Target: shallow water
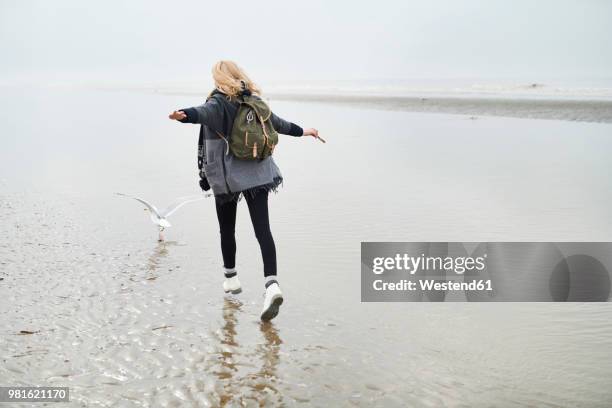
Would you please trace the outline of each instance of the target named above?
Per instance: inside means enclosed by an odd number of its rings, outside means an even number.
[[[286,299],[278,318],[268,325],[258,322],[263,290],[261,261],[244,202],[240,205],[237,228],[239,273],[245,290],[239,296],[223,297],[215,208],[209,200],[185,206],[172,217],[165,244],[156,243],[156,231],[139,205],[112,195],[118,191],[148,198],[161,206],[178,196],[197,193],[195,151],[197,127],[167,121],[168,111],[197,103],[200,98],[118,92],[10,90],[1,96],[0,232],[6,239],[0,243],[0,382],[4,385],[45,385],[70,386],[72,406],[204,406],[208,405],[423,406],[605,406],[612,398],[612,333],[609,304],[372,304],[360,303],[360,241],[611,241],[612,231],[609,157],[611,125],[534,120],[379,111],[334,105],[273,102],[275,113],[301,124],[318,126],[328,143],[284,137],[275,155],[286,180],[283,189],[269,201],[278,255],[279,277]]]

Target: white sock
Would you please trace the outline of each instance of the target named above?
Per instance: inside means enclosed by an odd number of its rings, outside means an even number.
[[[276,275],[271,275],[266,277],[265,278],[265,287],[266,289],[271,285],[274,283],[278,284],[277,277]]]

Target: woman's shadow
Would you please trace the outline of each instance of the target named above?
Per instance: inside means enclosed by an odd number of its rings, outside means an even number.
[[[260,362],[249,361],[249,365],[256,364],[259,368],[256,373],[241,374],[236,360],[240,357],[240,345],[237,339],[237,316],[241,311],[243,304],[235,298],[225,297],[222,313],[223,322],[219,339],[221,344],[220,361],[221,369],[213,372],[223,386],[220,395],[220,405],[223,406],[231,402],[237,402],[241,404],[247,404],[254,401],[260,405],[270,403],[273,399],[275,404],[282,402],[282,396],[277,387],[278,377],[277,368],[280,362],[280,347],[282,343],[278,329],[270,322],[259,322],[259,329],[263,336],[264,342],[256,346],[253,355]]]

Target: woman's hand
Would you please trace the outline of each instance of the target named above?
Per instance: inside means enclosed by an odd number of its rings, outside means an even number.
[[[314,137],[324,143],[326,143],[326,141],[320,137],[317,129],[313,128],[307,128],[309,129],[305,129],[303,133],[303,136],[310,136]]]
[[[186,118],[188,116],[182,111],[173,111],[169,116],[170,119],[177,120],[181,120]]]
[[[309,136],[318,137],[318,130],[313,128],[307,128],[309,129],[304,129],[303,134],[303,136]]]

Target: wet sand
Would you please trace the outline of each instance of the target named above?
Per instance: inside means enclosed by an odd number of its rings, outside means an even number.
[[[612,333],[609,304],[360,304],[359,251],[361,240],[452,241],[487,241],[610,240],[612,193],[607,153],[612,147],[609,125],[550,121],[382,111],[327,104],[273,102],[272,108],[284,118],[318,126],[329,143],[283,138],[275,155],[286,180],[279,194],[271,196],[272,227],[279,257],[279,279],[286,297],[280,316],[269,325],[258,322],[264,288],[260,256],[244,202],[239,207],[237,231],[239,273],[245,290],[238,296],[223,296],[218,233],[212,200],[187,205],[173,217],[166,243],[156,243],[156,231],[139,205],[113,196],[116,191],[143,196],[162,206],[176,196],[197,193],[195,153],[198,127],[174,124],[164,118],[170,109],[196,103],[202,98],[81,91],[11,95],[1,102],[3,145],[0,163],[0,279],[0,380],[1,384],[70,386],[72,406],[280,406],[604,406],[612,397],[608,385],[612,376]],[[38,121],[22,121],[17,113],[25,105]],[[71,121],[57,120],[64,111],[75,112]]]
[[[495,116],[538,119],[549,119],[588,122],[612,123],[612,101],[608,100],[553,99],[547,98],[506,98],[484,97],[391,96],[337,95],[319,95],[279,93],[270,95],[271,100],[302,101],[317,103],[330,103],[341,104],[364,108],[372,108],[413,112],[442,113],[482,116]]]

